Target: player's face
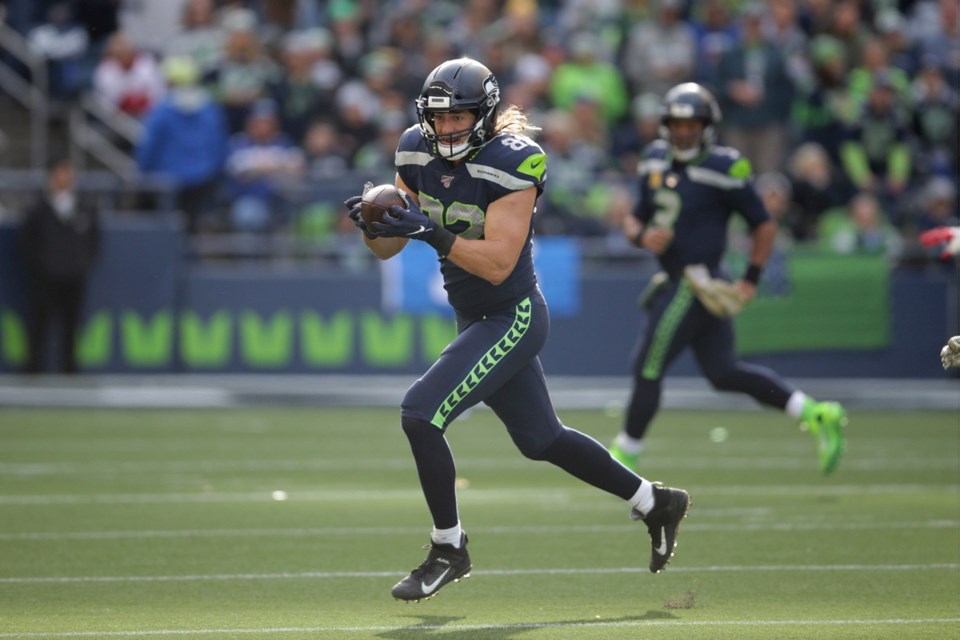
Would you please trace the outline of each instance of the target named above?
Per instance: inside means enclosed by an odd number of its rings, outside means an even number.
[[[679,150],[685,150],[693,148],[699,144],[705,126],[702,121],[693,119],[675,119],[670,121],[666,124],[670,132],[671,144]]]
[[[438,137],[445,144],[455,145],[464,142],[469,134],[472,127],[477,119],[477,115],[469,111],[453,111],[451,112],[440,112],[433,114],[433,127]]]

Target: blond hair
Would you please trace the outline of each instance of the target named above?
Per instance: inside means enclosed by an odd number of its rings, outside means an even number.
[[[494,128],[494,136],[503,133],[510,133],[532,137],[535,133],[540,131],[541,128],[533,125],[528,122],[528,117],[518,105],[511,105],[499,112]]]

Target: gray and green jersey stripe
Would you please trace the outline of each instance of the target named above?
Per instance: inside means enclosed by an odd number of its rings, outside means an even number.
[[[529,179],[513,176],[508,172],[489,165],[476,163],[467,161],[465,166],[469,175],[473,178],[485,180],[496,184],[510,191],[520,191],[533,185]],[[541,180],[546,168],[545,155],[541,153],[528,156],[522,164],[518,167],[517,171]],[[395,157],[396,166],[410,165],[425,166],[434,159],[429,153],[418,151],[398,151]]]
[[[456,385],[454,389],[443,401],[431,420],[431,424],[441,429],[445,428],[448,420],[456,408],[504,358],[509,352],[517,346],[529,328],[532,315],[532,305],[529,297],[516,304],[514,321],[506,332],[476,363],[465,378]]]

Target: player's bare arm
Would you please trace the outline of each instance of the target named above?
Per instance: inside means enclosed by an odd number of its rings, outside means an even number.
[[[763,267],[772,251],[777,233],[777,223],[771,219],[757,226],[753,231],[749,265]],[[747,303],[756,296],[756,284],[740,278],[735,285]]]
[[[663,254],[671,244],[674,235],[672,230],[660,227],[652,226],[648,226],[644,231],[641,237],[641,246],[647,249],[657,255]]]
[[[513,270],[527,238],[537,193],[535,186],[520,191],[514,192],[493,202],[486,211],[484,238],[472,240],[459,237],[454,244],[447,258],[470,273],[495,285],[501,284]]]
[[[639,247],[644,248],[658,255],[662,254],[669,246],[673,236],[672,230],[655,227],[647,227],[632,215],[624,216],[622,227],[625,235],[631,243]]]

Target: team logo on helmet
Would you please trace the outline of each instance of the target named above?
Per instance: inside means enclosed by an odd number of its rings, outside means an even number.
[[[500,92],[497,80],[493,74],[491,74],[483,81],[483,90],[487,97],[486,106],[488,107],[492,107],[499,103],[500,97]]]

